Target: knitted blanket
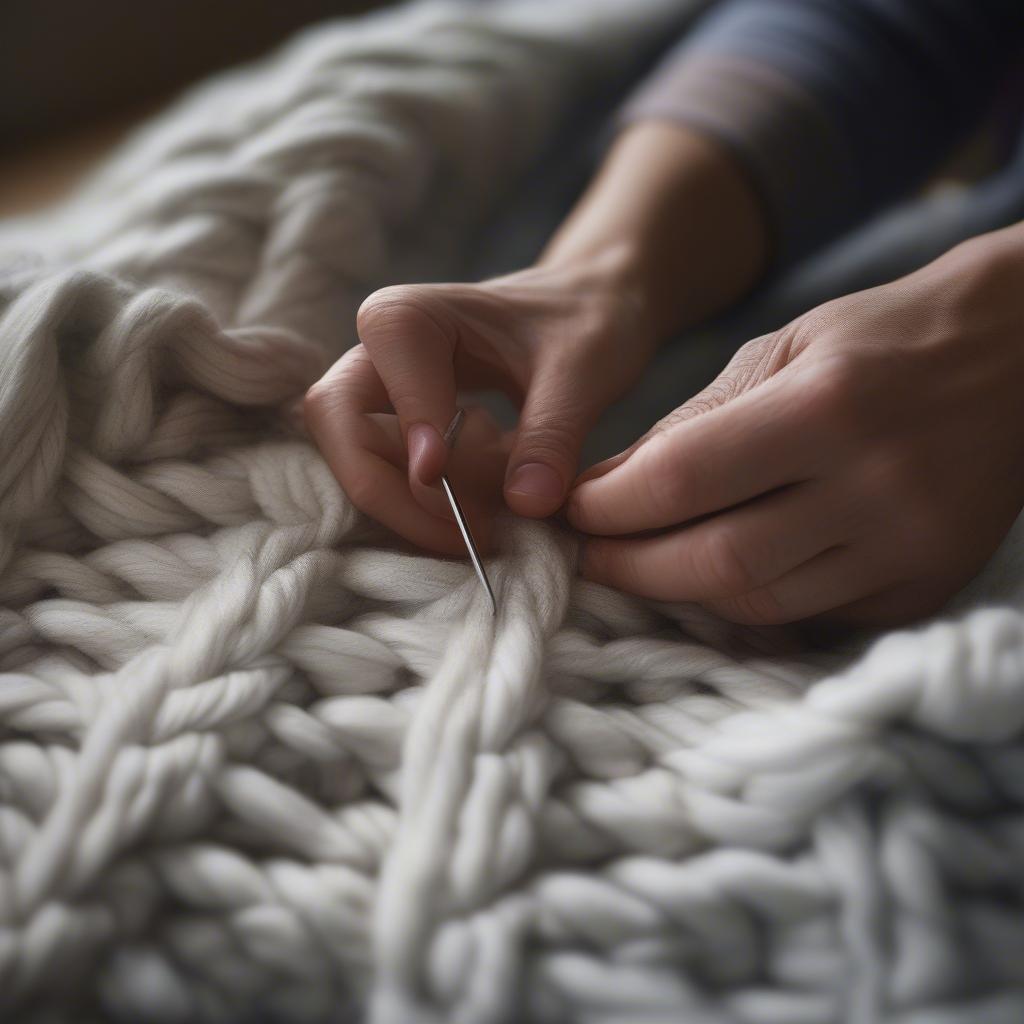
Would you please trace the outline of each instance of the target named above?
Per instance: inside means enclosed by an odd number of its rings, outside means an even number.
[[[443,274],[485,216],[579,115],[700,6],[686,0],[509,0],[409,7],[309,31],[268,61],[203,86],[142,132],[69,205],[0,231],[0,1011],[3,1021],[735,1022],[1005,1022],[1024,1020],[1024,600],[994,597],[999,579],[1019,580],[1013,536],[976,586],[939,622],[835,650],[805,650],[788,631],[735,629],[688,607],[652,606],[574,578],[574,540],[548,524],[507,521],[489,570],[502,610],[495,621],[467,564],[407,554],[355,511],[286,410],[352,336],[355,306],[377,284]]]

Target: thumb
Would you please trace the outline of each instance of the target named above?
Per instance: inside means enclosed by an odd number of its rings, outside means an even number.
[[[760,336],[749,341],[739,348],[727,365],[715,379],[696,394],[658,421],[625,450],[590,467],[574,481],[574,487],[599,478],[615,469],[630,458],[652,438],[687,421],[724,405],[760,384],[779,371],[790,358],[791,349],[788,333],[784,331]]]
[[[570,374],[563,366],[537,370],[526,397],[509,460],[504,489],[506,503],[517,514],[537,518],[549,516],[561,507],[575,474],[583,441],[598,412],[580,398],[580,383],[576,374]]]
[[[431,484],[443,472],[448,452],[442,436],[455,415],[456,393],[454,361],[457,333],[445,301],[434,286],[389,286],[371,294],[362,304],[357,315],[357,328],[360,339],[384,385],[389,401],[397,414],[408,453],[410,483]]]

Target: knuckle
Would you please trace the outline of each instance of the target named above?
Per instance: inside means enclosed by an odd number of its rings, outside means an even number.
[[[308,422],[320,422],[326,417],[334,414],[345,405],[347,400],[352,398],[359,375],[366,366],[372,366],[365,349],[360,344],[349,351],[319,380],[308,389],[303,398],[303,413]]]
[[[402,297],[402,288],[387,287],[374,292],[365,298],[357,310],[356,323],[358,335],[364,340],[377,334],[383,328],[390,326],[396,317],[401,315],[406,304]]]
[[[818,365],[810,379],[806,398],[807,410],[818,424],[846,433],[858,430],[865,422],[865,408],[860,360],[850,354],[833,354]]]
[[[422,336],[425,331],[446,333],[442,328],[436,301],[429,286],[417,285],[395,285],[380,289],[367,297],[360,306],[356,316],[357,332],[362,343],[371,347]]]
[[[718,377],[698,393],[663,418],[653,430],[660,432],[667,431],[698,416],[702,415],[728,403],[746,390],[742,374],[739,368],[730,366],[725,369]]]
[[[757,581],[749,565],[741,552],[741,548],[733,531],[726,527],[720,527],[710,532],[698,549],[693,569],[704,584],[716,596],[728,597],[743,594],[755,586]]]
[[[724,405],[760,384],[779,370],[789,358],[790,340],[785,331],[750,340],[740,347],[724,370],[701,391],[660,421],[653,430],[664,430]]]
[[[329,384],[321,380],[314,383],[307,391],[302,399],[303,413],[308,423],[317,423],[331,407],[334,400],[333,390]]]
[[[688,505],[692,506],[696,498],[697,474],[692,460],[681,457],[674,451],[668,435],[663,433],[652,438],[648,452],[650,463],[645,472],[639,475],[639,483],[643,491],[639,498],[655,515],[667,521],[679,521],[685,517],[685,510]]]
[[[551,422],[530,425],[521,437],[517,461],[536,460],[548,462],[553,461],[558,463],[575,462],[579,440],[576,432],[569,425]]]
[[[724,370],[706,390],[710,402],[714,405],[724,404],[761,383],[784,365],[787,355],[783,341],[774,334],[753,339],[740,347]]]
[[[746,390],[762,382],[779,371],[791,361],[795,342],[795,333],[791,324],[780,329],[750,340],[739,349],[729,367]]]

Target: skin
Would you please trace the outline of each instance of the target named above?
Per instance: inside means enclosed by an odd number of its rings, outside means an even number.
[[[304,408],[306,423],[346,492],[359,508],[418,545],[456,556],[464,549],[435,481],[445,469],[455,478],[474,527],[486,546],[492,517],[502,504],[523,516],[544,517],[561,509],[585,536],[583,575],[650,598],[697,601],[733,621],[765,624],[819,617],[871,625],[907,621],[932,612],[974,575],[1004,537],[1024,504],[1024,343],[1024,228],[1019,226],[974,239],[906,278],[825,304],[775,332],[745,344],[712,386],[679,407],[626,451],[576,478],[580,446],[599,414],[634,383],[663,340],[742,296],[763,273],[771,244],[758,200],[728,152],[686,128],[651,122],[623,131],[590,188],[533,268],[483,283],[401,286],[370,295],[358,314],[361,345],[350,351],[309,391]],[[454,453],[440,441],[461,390],[500,388],[521,406],[517,431],[504,436],[482,411],[472,410]]]

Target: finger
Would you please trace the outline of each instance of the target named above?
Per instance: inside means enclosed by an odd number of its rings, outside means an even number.
[[[467,413],[458,443],[451,452],[445,472],[460,502],[472,523],[484,519],[490,525],[502,504],[502,485],[505,474],[508,448],[507,441],[492,418],[481,408],[467,407]],[[434,486],[433,491],[445,504],[445,516],[451,518],[453,513],[439,486]]]
[[[392,531],[419,547],[442,554],[462,558],[467,554],[464,542],[453,520],[426,512],[411,496],[405,472],[379,458],[374,466],[370,458],[364,464],[367,471],[373,474],[373,489],[370,497],[363,491],[361,510]],[[485,513],[469,496],[460,495],[463,510],[470,523],[474,538],[481,550],[485,552],[490,549],[493,517]]]
[[[603,475],[580,484],[570,495],[567,509],[570,522],[585,533],[611,535],[663,528],[736,505],[786,485],[798,483],[812,476],[820,442],[808,428],[808,416],[787,380],[779,376],[728,403],[654,434],[625,460]]]
[[[703,602],[743,594],[773,581],[841,541],[846,536],[843,512],[836,501],[821,493],[820,484],[806,483],[771,495],[681,529],[642,539],[593,538],[584,543],[583,572],[587,578],[653,599]]]
[[[379,520],[373,495],[356,499],[372,487],[372,479],[359,476],[372,465],[365,460],[366,452],[376,452],[405,473],[408,459],[400,430],[382,432],[383,424],[398,423],[390,413],[391,403],[381,379],[364,346],[358,345],[344,354],[306,394],[303,404],[303,415],[307,426],[345,490],[361,510]],[[408,489],[425,511],[444,517],[451,513],[439,489],[419,482],[418,478],[410,474]],[[400,446],[400,458],[394,458],[394,445]],[[385,434],[390,439],[384,451]]]
[[[773,332],[750,340],[737,351],[725,369],[710,383],[681,406],[659,421],[625,450],[589,468],[576,479],[574,486],[603,476],[632,456],[637,449],[658,434],[731,401],[781,370],[791,356],[787,332]]]
[[[501,489],[506,457],[500,432],[483,410],[469,407],[461,437],[465,442],[451,454],[446,470],[479,547],[483,550],[489,549],[494,519],[501,505]],[[405,479],[406,458],[397,418],[392,415],[374,415],[367,418],[377,429],[373,443],[366,445],[397,469],[400,478]],[[454,521],[454,512],[440,486],[416,486],[423,493],[414,495],[420,507],[443,519]],[[466,550],[460,544],[458,552],[447,552],[465,555]],[[409,531],[399,531],[408,536]]]
[[[704,603],[708,609],[731,621],[754,625],[773,625],[793,622],[827,614],[831,611],[854,603],[889,586],[892,582],[885,566],[880,566],[856,545],[835,547],[824,552],[770,584],[740,596]]]
[[[580,396],[589,392],[581,385],[579,372],[571,372],[562,365],[553,362],[537,368],[524,402],[510,457],[504,492],[509,507],[518,514],[531,517],[547,517],[562,506],[576,470],[583,441],[596,416],[592,403]]]
[[[393,414],[374,414],[364,418],[359,437],[362,447],[386,460],[406,479],[406,486],[421,509],[440,518],[453,518],[448,504],[439,486],[428,486],[408,480],[407,471],[408,460],[397,417]],[[368,429],[371,425],[374,429],[372,436]]]
[[[304,406],[304,418],[310,432],[346,494],[360,510],[418,546],[447,554],[460,555],[465,552],[456,525],[441,515],[433,515],[423,509],[410,491],[404,467],[395,465],[396,436],[388,436],[377,413],[388,407],[388,400],[381,381],[365,351],[360,346],[347,352],[308,393]],[[483,546],[489,533],[489,523],[474,507],[473,524]]]
[[[420,285],[383,288],[364,300],[357,316],[357,328],[361,342],[370,356],[393,408],[398,415],[408,452],[410,477],[427,484],[434,482],[443,470],[448,456],[442,435],[455,414],[456,400],[454,357],[458,333],[446,304],[434,290]]]
[[[457,443],[448,451],[444,471],[456,485],[463,506],[472,505],[477,495],[481,507],[493,507],[493,513],[501,506],[501,490],[508,447],[503,445],[501,432],[489,414],[480,407],[467,406]],[[430,513],[452,519],[453,513],[439,482],[427,484],[413,474],[409,474],[408,485],[413,496],[422,508]],[[394,435],[401,454],[395,464],[404,471],[407,466],[407,459],[396,416],[384,417],[394,426]]]
[[[363,346],[357,346],[342,357],[306,395],[303,414],[312,435],[321,447],[340,482],[360,509],[383,521],[371,474],[374,463],[365,456],[374,454],[404,472],[407,459],[396,417],[379,411],[391,407],[383,385]],[[451,460],[451,471],[457,480],[465,509],[477,509],[491,519],[499,505],[508,445],[495,422],[481,407],[467,406],[459,447]],[[451,520],[452,512],[439,487],[413,483],[412,495],[426,511]]]

